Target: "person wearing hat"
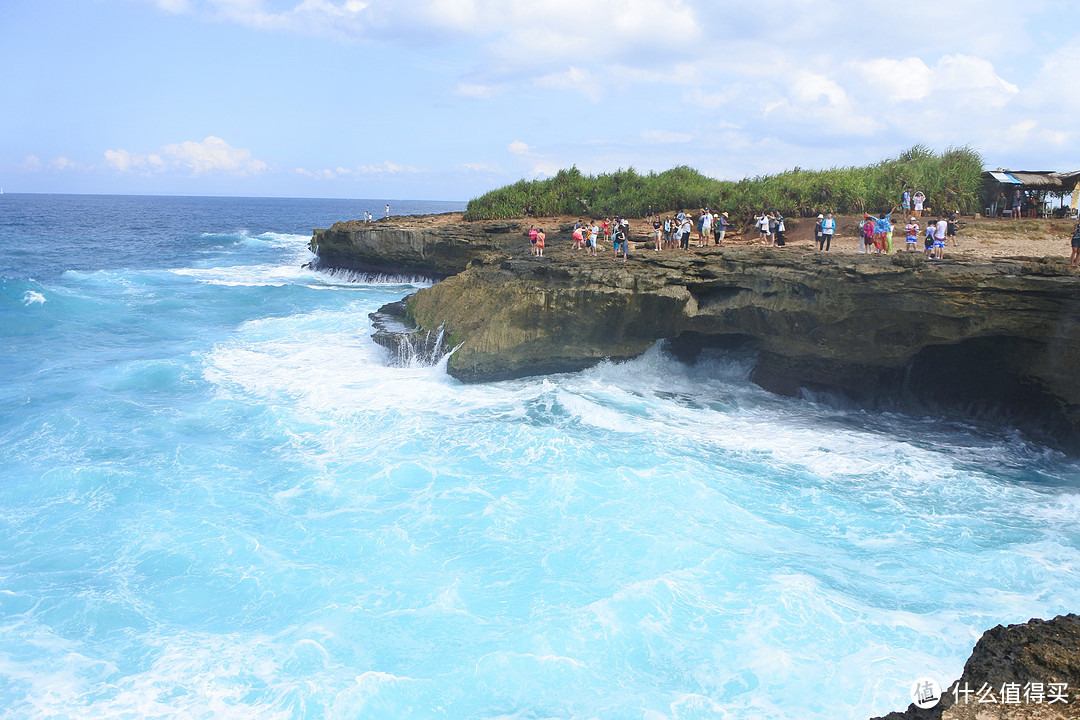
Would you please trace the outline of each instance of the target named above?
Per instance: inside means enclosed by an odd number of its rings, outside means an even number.
[[[905,232],[906,250],[918,252],[917,244],[918,236],[920,227],[915,217],[911,216],[905,227]]]
[[[814,239],[817,246],[817,251],[822,251],[824,246],[824,235],[822,227],[824,220],[824,214],[818,214],[814,227]]]
[[[723,242],[727,229],[730,224],[727,212],[722,212],[717,216],[716,225],[714,233],[714,245],[721,246]]]
[[[870,249],[874,245],[873,241],[875,225],[873,218],[867,213],[865,213],[860,233],[860,246],[857,254],[867,254]]]

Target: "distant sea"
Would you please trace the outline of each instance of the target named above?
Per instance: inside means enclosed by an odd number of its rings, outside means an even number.
[[[658,346],[637,359],[564,375],[464,386],[438,366],[394,367],[372,339],[368,313],[418,289],[412,280],[324,274],[304,269],[312,228],[382,210],[386,201],[7,195],[0,204],[0,718],[729,718],[862,718],[907,706],[915,679],[955,680],[980,633],[995,625],[1080,610],[1080,466],[1005,426],[970,426],[933,418],[849,410],[769,394],[747,381],[752,356],[716,353],[684,366]],[[393,214],[462,210],[462,204],[390,201]]]

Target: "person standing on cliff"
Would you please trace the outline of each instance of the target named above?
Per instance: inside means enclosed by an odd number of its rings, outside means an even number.
[[[824,214],[819,214],[816,219],[814,227],[814,239],[816,246],[818,252],[822,251],[824,244],[823,224],[824,220]]]
[[[537,238],[538,232],[534,226],[530,226],[530,229],[528,233],[529,238],[531,247],[531,253],[533,256],[537,255]]]
[[[689,249],[689,243],[693,228],[693,224],[690,217],[688,215],[684,215],[680,227],[680,249],[687,250]]]
[[[947,235],[948,221],[942,216],[940,216],[935,226],[934,243],[934,255],[935,259],[943,259]]]
[[[595,220],[591,220],[589,229],[588,250],[588,254],[595,256],[597,252],[596,249],[599,230]]]
[[[712,232],[713,223],[714,217],[709,208],[705,208],[702,218],[702,223],[701,230],[699,233],[699,247],[707,246]]]
[[[895,209],[895,207],[881,218],[875,218],[875,235],[883,235],[882,244],[882,248],[886,254],[891,254],[893,250],[892,246],[893,226],[891,220],[891,216]]]
[[[926,197],[922,191],[917,191],[913,197],[914,205],[914,213],[917,218],[921,217]]]
[[[542,257],[545,246],[546,236],[542,229],[537,229],[536,242],[537,257]]]
[[[957,233],[959,228],[960,213],[957,209],[949,218],[947,224],[947,237],[952,238],[952,244],[955,248],[959,246]]]
[[[654,247],[655,251],[660,251],[663,243],[663,223],[662,223],[659,215],[655,215],[652,220],[652,224],[654,237]]]
[[[912,198],[911,193],[911,187],[906,187],[902,195],[902,207],[906,216],[910,214]]]
[[[906,250],[909,251],[917,252],[917,243],[919,231],[919,225],[915,217],[911,216],[905,227],[905,236]]]
[[[620,248],[625,246],[627,239],[621,224],[616,224],[613,237],[613,259],[617,261],[619,260],[619,256]],[[623,261],[626,261],[626,254],[624,248]]]
[[[860,245],[857,254],[866,254],[873,244],[874,227],[875,227],[872,217],[868,214],[864,214],[864,220],[861,228],[860,239]]]
[[[824,251],[829,251],[831,247],[831,242],[836,230],[836,222],[831,211],[826,216],[822,223],[822,231],[824,238]]]
[[[1076,267],[1080,266],[1080,222],[1077,222],[1073,230],[1071,241],[1071,249],[1070,264],[1072,267]]]
[[[385,210],[385,218],[388,219],[390,218],[390,205],[386,203]]]
[[[715,237],[714,244],[718,246],[722,246],[728,228],[730,224],[727,212],[722,212],[717,217],[715,231]]]
[[[768,213],[763,211],[760,215],[755,216],[755,224],[759,231],[760,243],[764,245],[771,245],[770,218]]]

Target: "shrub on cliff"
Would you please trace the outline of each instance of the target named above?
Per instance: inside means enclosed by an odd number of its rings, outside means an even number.
[[[966,215],[977,211],[983,164],[981,156],[969,147],[951,148],[939,155],[919,144],[897,156],[869,166],[806,170],[797,167],[781,173],[733,181],[714,180],[684,165],[659,173],[639,174],[632,168],[594,176],[582,174],[576,166],[559,171],[553,178],[519,182],[487,193],[469,202],[464,219],[478,220],[565,215],[600,217],[618,214],[642,217],[650,204],[658,213],[709,206],[728,211],[745,219],[764,209],[781,211],[789,216],[811,216],[820,212],[855,213],[866,211],[883,212],[899,204],[900,194],[907,185],[925,192],[932,210],[958,209]]]

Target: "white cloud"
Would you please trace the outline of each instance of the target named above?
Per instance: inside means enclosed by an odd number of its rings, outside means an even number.
[[[162,153],[166,165],[188,169],[194,175],[220,172],[241,175],[258,174],[267,169],[266,163],[253,158],[250,149],[232,147],[223,139],[213,136],[209,136],[200,142],[190,141],[163,146]],[[150,156],[152,163],[155,156]]]
[[[897,101],[918,100],[924,98],[930,92],[932,71],[920,58],[911,57],[901,60],[894,60],[886,58],[878,58],[862,63],[858,68],[864,78],[880,92],[884,93],[889,101]]]
[[[993,64],[982,58],[956,54],[942,57],[931,76],[931,83],[934,90],[953,90],[988,89],[999,95],[1012,95],[1018,92],[1018,86],[1004,80],[996,74]]]
[[[379,176],[413,174],[418,174],[425,171],[412,166],[388,161],[380,163],[361,165],[351,168],[339,167],[332,169],[311,170],[303,168],[294,169],[294,173],[309,178],[330,180],[342,178],[372,176]]]
[[[475,99],[487,100],[493,97],[498,93],[498,89],[496,85],[462,82],[457,85],[456,91],[458,95]]]
[[[715,109],[723,107],[729,103],[731,99],[729,93],[721,91],[713,92],[707,92],[700,87],[685,89],[681,96],[684,103],[708,109]]]
[[[533,148],[524,142],[517,140],[512,142],[508,146],[508,150],[515,155],[527,156],[533,154]]]
[[[322,180],[332,180],[337,179],[338,173],[334,170],[329,169],[317,170],[310,170],[303,168],[295,168],[294,173],[301,176]]]
[[[887,102],[895,102],[923,99],[936,92],[967,91],[976,91],[980,102],[1000,106],[1019,91],[1018,87],[1000,77],[996,72],[992,63],[982,58],[959,54],[942,56],[932,68],[921,59],[914,57],[897,60],[878,58],[856,64],[857,71],[881,93],[881,97]]]
[[[165,162],[159,154],[142,154],[132,153],[123,149],[117,150],[107,150],[104,154],[107,165],[121,172],[132,172],[147,173],[163,171],[167,168]]]
[[[412,166],[399,164],[389,161],[385,161],[377,164],[358,166],[356,170],[357,174],[366,175],[401,174],[405,173],[412,174],[421,172],[421,170]]]
[[[665,144],[671,144],[686,143],[693,140],[693,136],[689,134],[676,132],[665,130],[644,130],[640,133],[641,139],[651,142]]]
[[[106,165],[120,172],[132,172],[144,174],[154,174],[175,171],[187,171],[193,176],[221,173],[237,175],[258,175],[267,169],[266,162],[253,158],[250,149],[232,147],[223,139],[213,136],[209,136],[200,142],[188,141],[163,146],[159,153],[134,153],[123,149],[107,150],[104,154]]]
[[[594,102],[599,100],[602,90],[601,84],[595,80],[589,71],[572,66],[566,70],[542,76],[536,79],[534,83],[536,87],[575,90]]]
[[[532,164],[532,174],[537,177],[548,177],[553,176],[559,172],[564,166],[558,163],[546,160]]]
[[[193,8],[188,0],[154,0],[154,4],[164,11],[175,14],[186,13],[191,12]]]
[[[147,0],[166,10],[281,32],[316,33],[360,41],[396,44],[444,74],[442,85],[452,111],[475,120],[476,105],[459,99],[485,100],[484,110],[522,136],[543,135],[544,151],[517,140],[506,146],[503,171],[551,174],[558,158],[600,170],[630,165],[643,169],[666,169],[661,163],[765,170],[757,163],[776,162],[783,168],[834,155],[841,162],[873,161],[920,142],[939,148],[964,144],[995,150],[1012,144],[1017,150],[1068,149],[1080,103],[1070,85],[1080,73],[1080,44],[1060,28],[1080,20],[1074,0],[1032,0],[1019,6],[1009,0],[985,0],[977,13],[966,3],[914,0],[903,4],[829,0],[768,0],[739,4],[692,0],[402,0]],[[386,162],[349,169],[297,170],[302,175],[335,178],[420,171]],[[464,173],[495,172],[491,157],[448,158],[446,165]],[[142,173],[155,171],[151,156],[116,152],[110,161]],[[605,103],[601,112],[574,113],[582,96]],[[545,113],[521,118],[521,107],[532,106],[541,90]],[[561,134],[537,130],[537,122],[558,127]],[[911,21],[918,17],[933,18],[933,29]],[[163,150],[157,154],[167,166],[178,162]]]
[[[88,170],[86,166],[65,156],[60,156],[53,158],[46,162],[42,161],[38,156],[32,154],[25,157],[18,167],[20,171],[28,173],[36,173],[46,171],[61,172],[74,170],[77,171],[83,171]]]
[[[801,70],[796,72],[791,85],[790,95],[799,104],[804,105],[821,104],[838,108],[847,108],[850,104],[847,94],[835,81],[823,75],[813,73],[806,70]]]

